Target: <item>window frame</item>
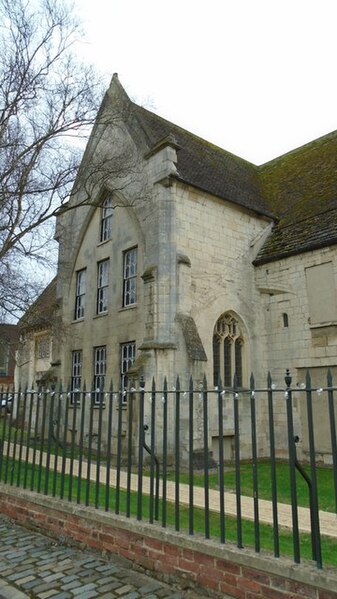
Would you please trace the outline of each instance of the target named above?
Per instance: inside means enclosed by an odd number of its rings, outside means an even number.
[[[108,196],[102,203],[101,209],[100,232],[100,242],[103,243],[111,239],[112,237],[112,224],[113,212],[112,197]]]
[[[125,308],[137,305],[137,285],[138,263],[138,246],[133,247],[128,249],[123,252],[123,300],[122,304],[124,308]],[[135,260],[132,263],[132,258],[133,254],[135,256]],[[129,262],[129,256],[131,259]]]
[[[71,386],[70,384],[71,392],[71,403],[79,403],[80,395],[81,391],[82,377],[82,366],[83,362],[82,361],[83,355],[82,350],[72,350],[71,375]],[[79,360],[75,360],[75,357],[79,358]]]
[[[50,349],[50,341],[51,341],[49,336],[43,336],[41,337],[37,337],[35,343],[35,355],[36,359],[40,360],[44,360],[50,358],[51,353]]]
[[[93,403],[98,406],[102,401],[106,378],[107,351],[106,344],[101,346],[97,346],[92,349],[94,350],[93,357]],[[97,385],[98,380],[99,384]]]
[[[136,344],[135,340],[131,341],[128,341],[120,344],[120,390],[122,394],[122,404],[126,405],[127,401],[127,385],[128,387],[127,378],[127,373],[131,366],[134,364],[136,355]],[[124,356],[124,350],[127,350],[128,355],[131,348],[131,355]]]
[[[75,301],[74,320],[80,320],[84,318],[85,312],[86,283],[86,267],[77,271],[76,272],[76,280]]]
[[[213,375],[214,385],[218,386],[218,379],[220,374],[223,386],[226,387],[233,387],[234,379],[234,375],[236,375],[238,388],[242,388],[245,375],[245,368],[244,351],[245,343],[243,334],[238,320],[232,313],[225,313],[217,320],[213,334]]]
[[[97,315],[107,313],[108,309],[109,299],[108,297],[109,293],[109,278],[110,262],[109,257],[97,263],[97,289],[96,312]],[[105,272],[102,271],[105,269]]]
[[[304,267],[307,300],[308,322],[310,327],[326,326],[337,322],[337,304],[335,284],[335,280],[334,265],[332,259],[318,264],[311,264]]]

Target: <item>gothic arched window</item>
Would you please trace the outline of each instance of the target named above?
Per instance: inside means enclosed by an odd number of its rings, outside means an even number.
[[[225,387],[233,385],[234,375],[236,375],[238,388],[243,386],[243,354],[244,338],[238,321],[232,313],[226,313],[218,319],[214,329],[213,340],[213,362],[214,386],[218,385],[219,377],[221,377],[222,383]]]

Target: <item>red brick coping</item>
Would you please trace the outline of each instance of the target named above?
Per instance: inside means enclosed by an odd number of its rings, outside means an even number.
[[[174,577],[177,581],[182,580],[219,593],[220,598],[225,594],[236,599],[337,599],[337,570],[319,570],[309,563],[297,565],[287,559],[278,559],[265,554],[258,555],[249,549],[238,550],[234,545],[221,545],[217,542],[205,540],[199,536],[192,537],[156,526],[68,502],[0,484],[0,512],[14,519],[19,523],[25,526],[63,540],[75,541],[85,547],[92,548],[101,552],[115,554],[128,559],[161,578]]]

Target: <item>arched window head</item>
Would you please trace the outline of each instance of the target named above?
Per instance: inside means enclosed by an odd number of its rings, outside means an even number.
[[[214,386],[218,385],[219,378],[220,376],[224,386],[233,386],[234,375],[236,375],[238,387],[243,387],[243,362],[244,340],[240,324],[236,317],[231,313],[224,313],[218,320],[214,328],[213,341],[213,362]]]

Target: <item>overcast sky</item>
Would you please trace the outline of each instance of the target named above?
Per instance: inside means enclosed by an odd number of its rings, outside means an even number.
[[[87,42],[79,45],[78,50],[86,60],[94,63],[105,76],[108,84],[113,73],[118,72],[120,81],[132,99],[179,125],[256,164],[265,162],[337,128],[337,79],[336,70],[337,48],[337,0],[138,0],[75,0],[75,9],[86,30]]]

